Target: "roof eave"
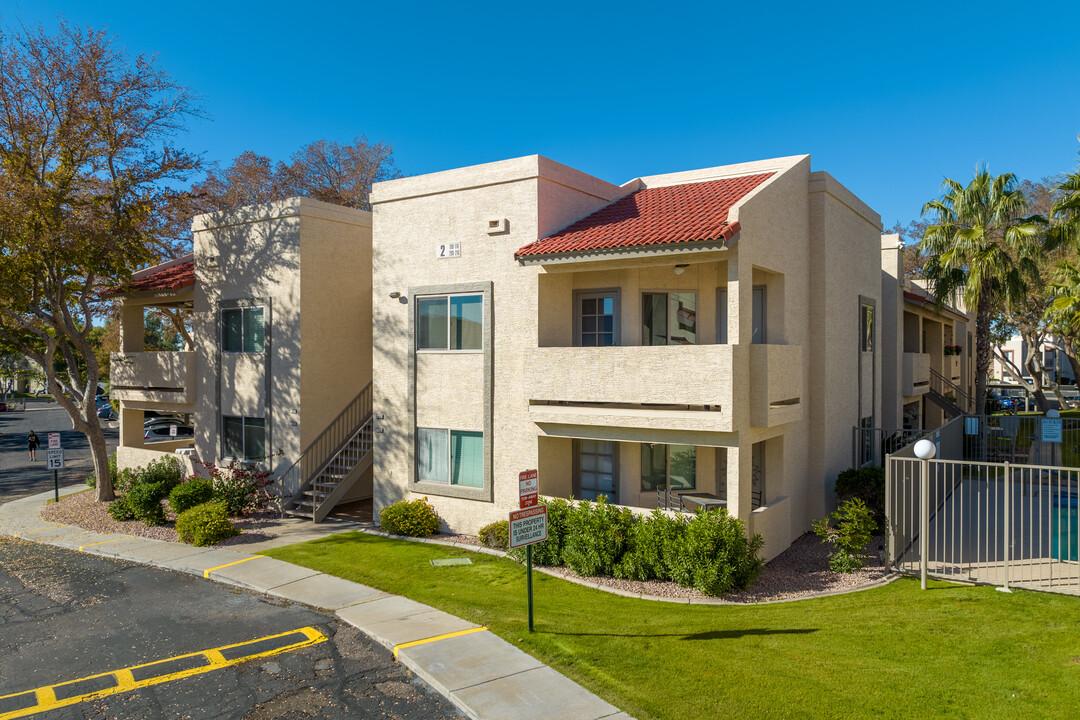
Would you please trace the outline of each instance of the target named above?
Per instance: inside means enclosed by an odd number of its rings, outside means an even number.
[[[740,228],[738,223],[733,223],[727,227],[719,238],[699,241],[589,249],[569,252],[539,254],[522,256],[516,254],[515,257],[521,266],[550,265],[594,261],[614,258],[675,256],[709,250],[726,251],[735,246]]]

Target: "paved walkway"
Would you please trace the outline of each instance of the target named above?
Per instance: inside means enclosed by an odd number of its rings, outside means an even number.
[[[629,716],[482,627],[417,602],[271,558],[231,549],[197,548],[182,544],[118,535],[107,535],[41,520],[40,509],[53,495],[51,491],[0,505],[0,534],[184,572],[327,610],[394,652],[395,657],[474,720],[627,720]],[[310,533],[310,523],[296,525],[294,543]],[[77,485],[60,491],[64,495],[86,489]],[[332,531],[353,530],[353,524],[342,524]],[[329,531],[320,526],[319,535]]]

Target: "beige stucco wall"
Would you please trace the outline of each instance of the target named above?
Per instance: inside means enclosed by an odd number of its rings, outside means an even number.
[[[193,338],[197,355],[196,450],[201,459],[221,460],[221,414],[266,418],[269,465],[277,472],[292,464],[303,449],[370,379],[370,214],[304,198],[293,199],[198,217],[193,222],[196,280]],[[221,351],[220,309],[236,304],[264,306],[266,353],[226,353]]]
[[[809,456],[813,476],[824,478],[824,483],[807,494],[804,503],[795,502],[791,510],[793,519],[808,525],[810,518],[822,516],[837,503],[833,491],[836,474],[852,465],[852,428],[858,425],[861,417],[881,417],[882,358],[881,345],[881,228],[880,217],[827,173],[812,173],[810,183],[811,272],[813,279],[810,326],[813,342],[809,347],[810,375],[817,390],[811,398]],[[874,354],[860,352],[860,295],[876,304]],[[785,456],[803,457],[803,448],[785,446]]]
[[[301,206],[300,237],[300,279],[302,294],[300,300],[301,371],[299,394],[290,401],[295,407],[299,400],[301,448],[310,444],[357,394],[371,382],[372,297],[371,292],[371,213],[320,203],[316,205],[307,202]]]

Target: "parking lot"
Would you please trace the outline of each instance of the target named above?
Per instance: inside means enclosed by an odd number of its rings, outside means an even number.
[[[71,421],[67,412],[56,404],[42,399],[28,399],[24,411],[0,412],[0,503],[45,491],[53,487],[53,473],[46,468],[45,453],[48,432],[59,432],[65,456],[65,469],[58,472],[61,486],[84,481],[93,471],[90,449],[84,434],[71,430]],[[116,423],[101,420],[109,453],[116,449],[118,438]],[[32,429],[41,441],[36,463],[29,460],[26,437]]]

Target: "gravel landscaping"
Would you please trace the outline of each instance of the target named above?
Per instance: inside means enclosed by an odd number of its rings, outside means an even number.
[[[98,533],[131,535],[172,542],[180,542],[174,527],[176,517],[170,510],[166,509],[166,524],[158,526],[147,526],[137,521],[118,522],[107,513],[107,504],[96,502],[94,490],[84,492],[62,497],[59,503],[50,503],[43,508],[41,515],[43,519],[62,524],[73,525]],[[278,516],[272,513],[229,519],[233,524],[241,529],[243,533],[218,543],[217,547],[239,545],[260,542],[276,537],[273,525]]]

